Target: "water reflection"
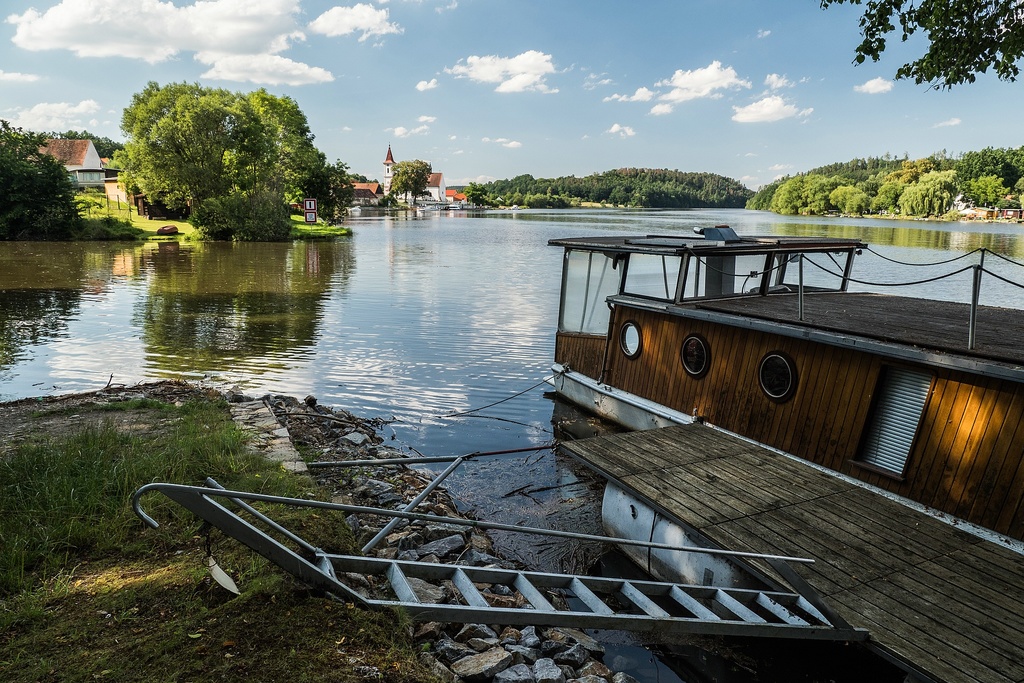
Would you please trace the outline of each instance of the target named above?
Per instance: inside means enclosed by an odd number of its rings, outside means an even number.
[[[0,292],[0,381],[4,380],[3,371],[26,357],[25,348],[39,345],[66,333],[68,319],[78,311],[81,296],[78,290],[69,289],[47,290],[5,289]]]
[[[143,268],[150,274],[147,295],[135,303],[132,323],[141,329],[148,369],[159,375],[174,375],[185,371],[197,375],[241,370],[257,376],[272,368],[279,370],[308,359],[320,334],[326,304],[333,292],[345,292],[356,266],[350,243],[341,241],[285,244],[195,244],[163,243],[158,249],[146,252]]]

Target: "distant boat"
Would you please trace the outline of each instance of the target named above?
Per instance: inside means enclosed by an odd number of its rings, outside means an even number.
[[[520,210],[518,209],[521,208],[517,205],[513,205],[509,208],[514,211]]]

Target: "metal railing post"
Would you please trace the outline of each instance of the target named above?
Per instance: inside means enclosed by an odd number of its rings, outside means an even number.
[[[980,264],[973,266],[973,282],[970,312],[968,349],[971,350],[975,349],[976,339],[977,314],[980,296],[980,292],[983,268]]]
[[[798,317],[801,322],[804,321],[804,255],[802,252],[799,257],[798,270]]]

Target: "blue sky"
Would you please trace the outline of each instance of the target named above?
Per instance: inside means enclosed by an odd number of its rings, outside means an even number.
[[[823,12],[817,0],[655,0],[644,2],[601,0],[399,0],[352,2],[314,0],[5,0],[0,33],[0,117],[30,130],[83,129],[119,140],[121,111],[147,83],[192,82],[242,92],[260,88],[293,98],[306,114],[320,150],[359,173],[379,178],[388,143],[397,159],[425,159],[452,184],[507,178],[526,172],[541,177],[588,174],[626,166],[720,173],[755,188],[782,175],[856,157],[887,154],[919,158],[944,149],[951,155],[985,147],[1021,147],[1024,132],[1017,123],[1024,104],[1024,84],[1006,83],[984,75],[974,84],[943,92],[891,78],[900,64],[921,54],[922,44],[891,42],[882,62],[853,66],[853,52],[859,41],[857,7],[837,6]]]

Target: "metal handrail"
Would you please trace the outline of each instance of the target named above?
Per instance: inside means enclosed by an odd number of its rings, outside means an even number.
[[[677,551],[682,552],[751,559],[776,560],[796,563],[811,564],[815,561],[811,558],[806,558],[691,546],[681,547],[669,544],[530,527],[444,516],[312,500],[292,498],[255,493],[168,483],[152,483],[143,486],[136,491],[132,499],[132,506],[135,513],[145,523],[153,528],[158,528],[160,524],[142,510],[141,497],[150,491],[159,491],[186,507],[182,501],[192,496],[213,497],[263,502],[354,513],[394,517],[409,520],[449,524],[484,529],[524,533],[572,539]]]

